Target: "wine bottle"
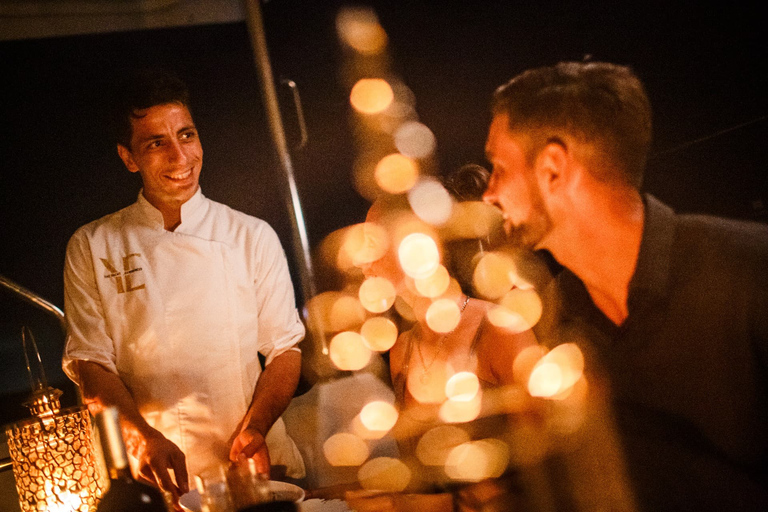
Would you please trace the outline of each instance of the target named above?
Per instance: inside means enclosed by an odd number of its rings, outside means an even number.
[[[108,490],[103,496],[97,508],[97,512],[169,512],[162,494],[158,489],[137,481],[132,477],[128,462],[125,446],[120,428],[118,412],[115,407],[110,407],[96,415],[95,422],[99,433],[101,445],[105,461],[110,477],[110,486]]]

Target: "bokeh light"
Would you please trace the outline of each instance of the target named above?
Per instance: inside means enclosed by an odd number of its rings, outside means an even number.
[[[529,379],[528,388],[530,395],[536,397],[551,397],[560,392],[563,380],[562,372],[560,368],[557,364],[551,363],[540,362],[533,370]]]
[[[470,400],[465,401],[447,400],[440,405],[439,416],[441,420],[447,423],[465,423],[475,420],[480,414],[482,402],[480,392]]]
[[[355,109],[364,114],[374,114],[383,112],[391,105],[394,98],[394,94],[390,85],[386,80],[378,78],[365,78],[359,80],[353,87],[350,94],[350,102]]]
[[[557,399],[566,398],[573,387],[582,377],[584,368],[584,359],[581,350],[574,343],[566,343],[557,346],[541,358],[532,371],[529,380],[529,393],[534,396]]]
[[[372,313],[382,313],[388,310],[394,302],[396,294],[394,286],[390,281],[382,277],[372,277],[367,279],[361,284],[358,295],[360,302],[365,309]]]
[[[360,266],[371,263],[381,258],[387,251],[389,244],[386,231],[382,226],[367,221],[366,223],[358,224],[351,226],[345,231],[344,238],[341,248],[345,257],[349,259],[354,266]]]
[[[532,345],[521,350],[515,358],[513,365],[513,374],[516,382],[527,385],[531,374],[536,365],[548,351],[545,348],[539,345]]]
[[[462,201],[454,204],[451,218],[449,222],[445,227],[446,231],[450,238],[459,239],[483,239],[489,236],[492,231],[500,229],[503,220],[500,210],[493,206],[480,201]]]
[[[453,201],[450,195],[443,185],[433,178],[424,178],[416,183],[408,192],[408,199],[412,209],[417,216],[423,221],[435,226],[440,226],[446,223],[451,216],[453,205]]]
[[[364,368],[370,360],[372,353],[366,346],[360,334],[353,332],[345,331],[334,336],[330,343],[329,350],[330,357],[335,366],[341,370],[348,371],[355,371]]]
[[[345,294],[339,294],[332,304],[329,316],[329,326],[331,331],[336,331],[355,330],[365,321],[365,311],[361,303],[356,297]]]
[[[435,359],[429,359],[425,362],[418,358],[414,358],[414,360],[419,360],[419,364],[411,364],[406,384],[409,392],[420,404],[438,404],[446,401],[445,390],[446,383],[449,377],[449,369],[444,361],[439,361],[435,355]],[[419,347],[415,347],[414,349],[415,353]]]
[[[511,310],[504,306],[495,306],[488,310],[487,315],[489,322],[497,327],[501,327],[513,333],[521,333],[531,328],[523,316],[516,312]]]
[[[428,157],[434,153],[436,146],[436,139],[432,131],[425,125],[416,121],[410,121],[402,124],[396,131],[394,135],[394,139],[395,145],[399,152],[409,157],[417,159],[423,159]]]
[[[437,244],[434,239],[425,233],[418,232],[412,233],[403,238],[398,247],[398,258],[402,269],[408,276],[415,279],[426,278],[436,271],[440,263],[440,256]]]
[[[331,466],[358,466],[364,463],[369,455],[369,449],[366,442],[358,436],[351,433],[342,432],[333,435],[327,439],[323,445],[323,452],[326,459]]]
[[[381,26],[376,15],[372,9],[361,7],[344,7],[338,13],[336,19],[337,32],[341,40],[359,53],[366,55],[376,55],[383,51],[387,43],[387,34]]]
[[[478,377],[472,372],[465,371],[457,373],[447,380],[446,387],[446,395],[450,400],[462,402],[470,401],[475,398],[480,390],[480,385]]]
[[[393,153],[382,158],[375,167],[374,174],[375,181],[380,188],[388,193],[395,194],[403,193],[411,189],[416,183],[418,179],[419,173],[418,165],[411,159],[398,153]]]
[[[365,320],[366,313],[364,309],[357,298],[353,296],[342,292],[328,291],[319,294],[311,298],[307,304],[307,308],[311,316],[322,322],[322,326],[326,332],[337,332],[347,330],[357,330]]]
[[[528,288],[524,289],[516,287],[505,294],[499,302],[499,305],[509,310],[520,315],[524,320],[529,330],[537,324],[541,317],[543,309],[541,298],[534,288]]]
[[[443,466],[445,463],[450,452],[456,447],[470,440],[468,433],[460,427],[452,425],[442,425],[431,429],[422,435],[417,444],[416,451],[416,456],[422,464],[429,466]]]
[[[502,475],[509,462],[509,447],[503,442],[497,439],[485,439],[461,444],[449,452],[445,465],[445,472],[451,478],[459,481],[476,482],[490,478],[495,478]]]
[[[438,333],[447,333],[453,331],[457,326],[461,317],[461,312],[458,306],[454,300],[447,298],[435,300],[426,311],[426,321],[429,328]]]
[[[384,317],[372,317],[365,321],[361,328],[360,332],[367,347],[373,351],[382,352],[389,350],[396,342],[398,335],[398,331],[397,327],[393,321]]]
[[[360,415],[361,422],[367,429],[371,431],[387,432],[394,426],[397,421],[398,417],[397,409],[390,403],[383,401],[372,401],[364,406],[361,410]]]
[[[358,470],[358,479],[362,487],[367,490],[379,490],[391,492],[401,492],[409,485],[411,478],[411,471],[403,462],[397,459],[389,457],[378,457],[367,462]]]
[[[433,298],[439,297],[447,291],[451,281],[450,275],[447,269],[442,265],[438,265],[437,269],[430,276],[420,279],[414,279],[414,285],[418,293],[424,297]]]
[[[488,252],[479,260],[473,274],[473,284],[474,288],[479,295],[489,300],[496,300],[512,289],[515,284],[517,273],[515,262],[510,256],[499,252]]]

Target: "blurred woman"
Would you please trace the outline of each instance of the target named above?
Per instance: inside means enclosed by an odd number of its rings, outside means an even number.
[[[378,277],[391,281],[401,302],[399,310],[413,323],[399,337],[389,353],[390,372],[400,415],[393,434],[398,441],[402,458],[412,469],[412,483],[408,490],[419,494],[379,494],[372,496],[366,492],[348,492],[346,498],[350,507],[356,510],[418,510],[422,512],[457,509],[456,493],[448,492],[451,485],[441,467],[422,463],[417,455],[419,438],[430,429],[448,422],[460,422],[465,432],[478,439],[492,436],[504,428],[502,416],[472,418],[479,415],[483,393],[514,384],[513,361],[522,349],[536,343],[531,330],[518,332],[495,326],[489,321],[488,312],[497,305],[468,295],[472,283],[464,282],[461,288],[454,285],[438,297],[430,297],[420,292],[415,280],[406,274],[400,257],[402,241],[419,223],[404,197],[387,197],[376,201],[369,210],[366,221],[371,228],[369,242],[382,257],[362,267],[365,278]],[[489,175],[481,166],[464,167],[446,182],[455,198],[470,200],[481,197]],[[452,387],[479,384],[478,395],[454,410],[448,400]],[[502,486],[491,486],[481,492],[488,501],[506,492]],[[484,245],[476,239],[467,242],[482,251]],[[425,227],[414,232],[429,235],[431,230]]]

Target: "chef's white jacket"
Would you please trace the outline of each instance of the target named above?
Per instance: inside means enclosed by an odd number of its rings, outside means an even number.
[[[140,194],[137,203],[82,227],[71,238],[67,248],[65,271],[65,307],[68,330],[63,367],[68,376],[77,382],[74,360],[90,360],[117,374],[129,389],[144,419],[184,451],[190,477],[228,460],[229,440],[247,410],[261,371],[257,352],[264,354],[267,366],[278,354],[294,349],[305,333],[299,318],[285,256],[275,231],[265,222],[205,198],[199,190],[181,209],[181,224],[172,232],[165,230],[162,215]],[[287,465],[289,477],[300,478],[306,471],[300,454],[280,419],[266,437],[272,464]]]

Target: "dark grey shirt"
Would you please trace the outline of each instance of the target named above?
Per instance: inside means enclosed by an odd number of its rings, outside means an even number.
[[[562,327],[577,328],[590,340],[594,362],[610,378],[613,405],[629,471],[642,509],[647,511],[676,510],[707,511],[768,510],[768,226],[704,216],[678,215],[650,195],[645,197],[645,224],[637,268],[630,285],[628,319],[618,327],[597,309],[580,280],[567,269],[556,279],[563,299]]]

